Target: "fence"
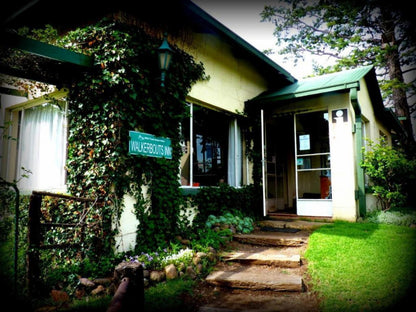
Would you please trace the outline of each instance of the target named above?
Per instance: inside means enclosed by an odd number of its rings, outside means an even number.
[[[85,230],[88,225],[86,221],[86,216],[91,206],[95,204],[97,200],[93,199],[43,192],[33,191],[30,198],[28,217],[28,242],[27,265],[27,280],[29,292],[33,295],[39,294],[42,288],[40,284],[41,278],[40,261],[40,250],[64,249],[72,247],[82,247],[85,239]],[[44,214],[41,209],[43,199],[45,196],[62,200],[66,200],[83,204],[83,210],[76,217],[79,219],[75,222],[57,222],[51,219],[45,218]],[[45,241],[46,233],[56,228],[60,228],[67,232],[71,229],[77,237],[77,242],[75,243],[68,240],[67,242],[51,243]],[[80,248],[80,256],[84,257],[82,248]]]

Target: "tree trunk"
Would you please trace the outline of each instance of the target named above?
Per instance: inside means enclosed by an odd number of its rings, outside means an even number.
[[[382,10],[383,22],[382,26],[383,30],[382,36],[384,45],[387,50],[386,59],[390,80],[398,82],[400,84],[404,83],[403,73],[400,64],[400,57],[398,43],[397,45],[395,34],[395,23],[390,12],[387,9]],[[414,143],[409,104],[408,106],[406,90],[401,87],[394,87],[392,91],[392,99],[394,106],[396,115],[398,116],[400,121],[408,136],[409,141]]]

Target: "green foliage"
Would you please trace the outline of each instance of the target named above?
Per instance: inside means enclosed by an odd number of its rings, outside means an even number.
[[[218,187],[202,187],[197,194],[192,197],[193,201],[198,207],[198,213],[194,221],[196,227],[203,227],[209,215],[222,215],[228,212],[235,214],[242,214],[254,218],[259,217],[259,209],[261,201],[261,190],[260,186],[255,184],[244,186],[240,188],[236,188],[223,183]]]
[[[89,300],[82,299],[76,300],[78,299],[74,299],[69,307],[63,307],[59,308],[59,311],[68,312],[102,312],[107,310],[111,302],[112,298],[111,296],[105,296],[101,297],[91,297],[87,299]]]
[[[185,305],[182,300],[184,294],[191,294],[195,281],[183,279],[173,279],[175,280],[170,280],[164,283],[160,283],[155,286],[150,288],[145,291],[145,311],[190,311],[190,307]]]
[[[406,155],[398,150],[393,148],[387,144],[385,140],[381,139],[378,144],[369,140],[368,151],[363,150],[363,160],[361,164],[371,181],[370,188],[372,192],[380,202],[382,210],[386,210],[404,205],[407,197],[405,191],[406,184],[415,179],[416,160],[409,160]]]
[[[203,65],[195,63],[192,57],[175,46],[173,60],[167,75],[164,88],[160,88],[160,73],[157,63],[157,49],[162,40],[152,37],[140,28],[111,21],[104,20],[97,24],[68,33],[59,43],[76,51],[94,55],[95,63],[94,69],[86,73],[71,87],[69,97],[68,177],[68,182],[71,193],[78,196],[99,197],[103,203],[97,210],[107,235],[112,232],[111,225],[117,222],[123,207],[122,198],[125,193],[131,193],[137,200],[136,211],[139,221],[137,248],[141,250],[156,250],[157,247],[166,246],[170,238],[174,237],[178,228],[174,220],[177,220],[182,201],[177,177],[179,168],[178,164],[181,154],[179,128],[180,121],[188,114],[185,99],[193,83],[203,78]],[[171,138],[173,153],[172,160],[150,158],[128,155],[129,130],[141,131]],[[143,198],[142,185],[149,185],[149,198]],[[111,241],[106,242],[107,249],[113,245]]]
[[[194,249],[205,252],[209,251],[209,248],[213,248],[218,250],[221,247],[232,238],[232,233],[230,229],[224,229],[219,231],[215,231],[215,230],[207,227],[203,228],[196,229],[196,237],[192,240],[191,244]]]
[[[237,215],[234,215],[228,212],[223,215],[219,216],[209,215],[205,225],[209,228],[212,228],[216,226],[226,225],[233,226],[237,233],[242,233],[246,234],[252,232],[254,229],[253,223],[254,223],[253,219],[249,217],[241,217]]]
[[[414,73],[416,61],[415,45],[416,46],[415,26],[408,12],[411,12],[410,2],[395,2],[380,0],[363,1],[333,0],[320,1],[316,0],[280,0],[272,5],[267,5],[261,14],[262,21],[272,22],[275,26],[274,33],[278,46],[282,47],[279,53],[293,59],[295,63],[307,54],[322,58],[322,65],[315,64],[314,71],[319,75],[365,65],[374,65],[380,73],[378,77],[385,99],[395,106],[397,113],[408,118],[403,123],[406,131],[412,138],[411,119],[409,109],[414,106],[414,99],[408,100],[406,94],[414,94],[416,86],[412,77],[407,82],[400,67],[405,64],[410,68],[405,70]],[[334,61],[328,63],[328,58]]]

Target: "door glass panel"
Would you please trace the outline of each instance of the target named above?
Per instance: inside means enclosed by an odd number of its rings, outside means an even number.
[[[296,162],[298,183],[297,187],[298,199],[331,199],[331,180],[330,157],[329,136],[328,113],[324,111],[310,113],[300,114],[296,116],[296,137],[297,149]]]

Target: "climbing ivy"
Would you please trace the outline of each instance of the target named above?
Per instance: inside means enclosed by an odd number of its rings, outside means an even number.
[[[94,68],[85,73],[71,86],[69,96],[69,114],[68,159],[67,166],[69,191],[76,196],[98,197],[103,203],[98,212],[108,233],[119,218],[123,207],[122,200],[124,194],[129,193],[137,200],[135,207],[139,222],[137,247],[141,250],[154,250],[167,244],[170,239],[178,234],[179,211],[182,204],[178,178],[181,153],[180,142],[180,122],[188,113],[185,99],[193,83],[204,78],[204,69],[202,63],[198,63],[189,55],[170,43],[174,53],[172,63],[167,74],[164,89],[160,85],[160,72],[157,61],[157,49],[163,39],[154,37],[138,27],[124,24],[116,21],[102,20],[98,24],[70,32],[65,37],[60,39],[60,44],[70,49],[94,56]],[[171,138],[172,146],[172,159],[150,158],[128,155],[129,129]],[[142,186],[148,186],[147,197],[143,197]],[[112,246],[113,242],[109,241],[107,246]]]

